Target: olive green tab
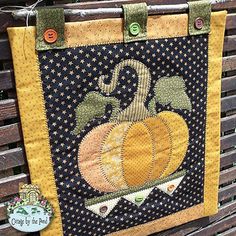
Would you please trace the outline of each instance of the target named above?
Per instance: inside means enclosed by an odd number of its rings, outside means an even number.
[[[135,4],[127,4],[123,5],[124,17],[124,42],[128,43],[129,42],[137,41],[146,40],[147,36],[147,20],[148,14],[147,7],[146,3],[139,3]]]
[[[65,21],[64,12],[63,8],[54,8],[50,9],[46,8],[38,8],[36,11],[36,48],[38,51],[54,49],[60,49],[65,48],[64,43],[65,45],[64,32],[64,27]]]
[[[190,1],[188,2],[189,8],[189,35],[195,35],[206,34],[210,32],[210,28],[211,10],[211,4],[209,0],[203,0],[197,1]]]

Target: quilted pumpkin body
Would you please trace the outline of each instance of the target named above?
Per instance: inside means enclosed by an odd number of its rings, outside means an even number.
[[[187,125],[183,118],[176,113],[168,111],[164,111],[153,117],[149,117],[141,121],[135,122],[108,123],[100,125],[87,134],[80,145],[78,154],[80,171],[85,180],[94,188],[106,192],[111,192],[136,186],[141,186],[151,181],[168,176],[178,169],[185,156],[188,144],[189,135]]]

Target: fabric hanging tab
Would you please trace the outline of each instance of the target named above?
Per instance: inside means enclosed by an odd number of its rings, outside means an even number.
[[[124,15],[124,42],[126,43],[136,41],[146,40],[147,38],[147,22],[148,12],[146,3],[139,3],[137,4],[126,4],[121,7],[123,7]]]
[[[188,2],[189,8],[189,35],[195,35],[206,34],[210,32],[210,28],[211,10],[211,4],[209,0],[191,1],[191,0]]]
[[[54,49],[61,49],[65,48],[64,43],[65,45],[64,27],[65,21],[64,13],[64,9],[62,8],[48,9],[44,8],[40,8],[36,10],[36,32],[37,30],[36,37],[36,49],[39,51]]]

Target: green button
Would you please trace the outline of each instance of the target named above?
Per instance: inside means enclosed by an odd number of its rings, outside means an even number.
[[[139,24],[140,23],[134,22],[130,24],[129,29],[130,33],[134,36],[137,36],[140,32],[141,28]]]
[[[141,203],[143,201],[144,197],[141,195],[137,195],[135,198],[135,202],[137,203]]]

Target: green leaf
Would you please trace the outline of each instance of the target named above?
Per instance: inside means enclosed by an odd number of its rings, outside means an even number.
[[[163,77],[159,79],[155,85],[154,89],[155,99],[157,102],[164,106],[169,105],[173,108],[176,109],[185,109],[191,111],[192,109],[191,101],[186,92],[186,88],[185,83],[182,77],[178,76],[175,76],[171,77]]]
[[[97,92],[90,92],[85,96],[84,101],[79,104],[76,109],[76,127],[73,132],[75,133],[73,134],[79,134],[84,128],[87,124],[90,121],[95,118],[99,118],[105,115],[106,106],[109,104],[112,106],[112,113],[110,119],[110,120],[114,120],[117,115],[119,111],[120,103],[118,99],[110,97],[106,97],[102,95]]]

